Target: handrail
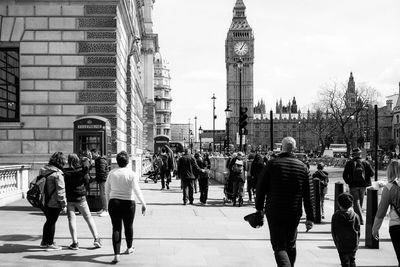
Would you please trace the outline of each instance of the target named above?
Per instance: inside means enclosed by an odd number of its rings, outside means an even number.
[[[8,204],[19,199],[24,198],[27,190],[28,190],[29,178],[29,170],[31,169],[31,165],[5,165],[0,167],[0,206]]]

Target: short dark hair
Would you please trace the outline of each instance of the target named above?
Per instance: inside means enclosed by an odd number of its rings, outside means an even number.
[[[116,157],[117,163],[119,167],[126,167],[128,164],[129,160],[129,156],[127,152],[126,151],[122,151],[118,153]]]
[[[50,158],[48,164],[56,167],[60,169],[62,169],[64,167],[65,159],[66,159],[64,154],[62,153],[64,152],[55,152]]]

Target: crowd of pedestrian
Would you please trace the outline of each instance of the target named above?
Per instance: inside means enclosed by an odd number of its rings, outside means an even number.
[[[50,158],[48,163],[40,169],[39,175],[46,177],[44,192],[46,199],[42,210],[46,218],[43,228],[42,240],[39,246],[49,251],[61,250],[63,248],[54,242],[54,238],[57,220],[62,212],[66,213],[68,217],[68,223],[72,241],[68,249],[79,250],[78,229],[76,221],[76,213],[81,214],[88,226],[93,237],[93,248],[99,248],[103,246],[101,239],[87,201],[87,191],[91,182],[96,183],[99,190],[99,196],[101,203],[101,209],[97,214],[102,217],[110,216],[112,227],[112,237],[114,256],[112,263],[116,263],[120,261],[121,232],[123,223],[125,231],[125,238],[127,246],[124,254],[130,254],[134,252],[133,241],[133,224],[136,206],[135,197],[141,202],[143,216],[146,210],[146,204],[139,185],[139,176],[128,167],[129,157],[125,150],[118,153],[116,157],[118,167],[110,171],[108,161],[98,150],[82,151],[80,157],[73,152],[67,156],[61,152],[55,152]]]
[[[266,217],[270,234],[270,239],[277,266],[294,266],[297,255],[296,246],[297,230],[304,211],[307,232],[312,229],[316,220],[313,183],[317,178],[320,183],[320,198],[321,218],[325,219],[324,201],[329,183],[329,175],[322,162],[317,164],[317,170],[311,175],[309,166],[295,156],[296,142],[293,137],[285,137],[282,141],[282,152],[265,157],[257,153],[246,157],[242,152],[234,153],[228,158],[226,165],[227,173],[224,188],[225,197],[231,201],[234,207],[243,205],[245,183],[250,204],[254,201],[257,218]],[[43,234],[40,246],[49,250],[58,250],[62,248],[54,243],[55,226],[61,212],[65,211],[68,216],[68,221],[72,242],[68,249],[79,250],[78,233],[76,222],[76,212],[81,213],[93,236],[93,245],[96,249],[102,246],[102,242],[86,199],[88,184],[94,180],[98,185],[102,201],[100,216],[110,216],[112,227],[112,239],[114,255],[112,263],[119,263],[121,251],[122,225],[124,225],[126,244],[125,254],[133,254],[133,223],[136,211],[136,198],[142,205],[142,215],[146,213],[146,204],[139,185],[139,175],[128,168],[129,156],[124,150],[116,155],[118,167],[110,171],[107,159],[98,151],[93,150],[66,156],[61,152],[57,152],[52,155],[47,165],[40,170],[40,174],[47,177],[46,190],[48,197],[43,212],[46,218],[43,228]],[[371,178],[374,172],[369,162],[361,158],[361,149],[353,148],[351,157],[346,163],[343,173],[343,179],[348,186],[348,191],[337,196],[338,209],[334,213],[331,220],[331,232],[342,266],[356,266],[356,255],[360,239],[360,226],[364,224],[362,207],[366,188],[371,185]],[[173,174],[181,185],[183,205],[194,204],[194,194],[199,193],[199,205],[207,205],[211,163],[208,153],[191,152],[187,147],[182,154],[174,155],[170,147],[166,146],[153,159],[153,168],[161,177],[161,190],[170,189],[171,178]],[[389,232],[397,257],[400,263],[400,170],[399,161],[392,159],[387,169],[388,183],[383,187],[382,196],[372,229],[373,238],[379,239],[379,230],[389,207]],[[96,174],[91,179],[91,172],[94,168]]]

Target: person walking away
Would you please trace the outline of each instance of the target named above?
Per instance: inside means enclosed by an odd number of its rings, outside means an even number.
[[[306,221],[305,223],[307,231],[313,227],[314,218],[313,193],[313,182],[310,176],[309,171],[305,164],[295,157],[293,152],[296,148],[296,142],[293,137],[285,137],[282,141],[282,153],[278,154],[274,159],[269,160],[259,177],[256,192],[256,201],[255,205],[258,212],[264,214],[264,209],[267,218],[270,234],[270,239],[274,253],[277,266],[283,267],[290,266],[294,266],[296,258],[296,248],[297,230],[302,214],[302,203],[304,203],[304,207],[306,214]]]
[[[246,169],[246,173],[247,191],[250,203],[252,200],[253,188],[254,188],[253,184],[254,180],[251,174],[251,170],[252,164],[254,160],[255,155],[254,154],[250,154],[246,162],[245,161]]]
[[[358,249],[360,236],[360,221],[358,216],[351,208],[353,204],[353,197],[348,193],[343,193],[338,196],[339,209],[333,214],[331,222],[331,233],[336,247],[338,251],[339,257],[341,262],[341,266],[346,267],[355,267],[355,256]]]
[[[400,267],[400,264],[400,199],[400,164],[398,160],[391,160],[387,170],[387,176],[388,182],[383,188],[381,198],[375,218],[372,229],[372,234],[374,238],[379,239],[379,230],[386,215],[386,213],[390,205],[389,216],[389,232],[391,239],[397,258]]]
[[[44,190],[46,199],[43,211],[46,218],[46,221],[43,226],[42,240],[40,246],[42,248],[46,248],[47,251],[57,250],[61,250],[61,247],[54,242],[54,237],[58,218],[61,211],[66,211],[67,202],[66,200],[65,187],[64,174],[62,170],[66,162],[66,158],[62,152],[55,152],[50,158],[47,165],[40,169],[39,175],[47,176],[46,185],[45,183]]]
[[[322,162],[317,164],[317,171],[311,176],[314,178],[316,178],[320,180],[320,200],[321,214],[321,218],[324,219],[325,219],[324,212],[324,202],[325,196],[327,193],[327,189],[329,182],[328,173],[322,169],[324,169],[324,162],[323,164]]]
[[[162,186],[161,190],[164,190],[166,186],[168,190],[169,188],[169,183],[171,180],[171,168],[172,170],[171,162],[172,162],[170,157],[165,147],[162,147],[160,157],[162,161],[161,171],[160,176],[161,174],[161,182]]]
[[[249,195],[249,199],[251,198],[250,195],[251,194],[253,194],[255,200],[256,187],[258,179],[258,177],[261,173],[263,168],[265,165],[263,159],[263,158],[260,154],[256,154],[254,157],[252,164],[251,162],[250,174],[252,178],[251,183],[251,188]]]
[[[200,199],[200,203],[205,206],[208,196],[208,186],[209,180],[208,173],[209,172],[205,171],[203,172],[196,172],[195,175],[197,178],[199,182]],[[199,168],[205,170],[206,166],[206,164],[202,158],[199,153],[195,153],[194,157]]]
[[[196,161],[187,148],[185,148],[183,156],[179,158],[178,165],[178,176],[181,180],[183,192],[183,205],[186,205],[188,200],[192,206],[194,199],[193,195],[194,187],[194,181],[195,177],[194,172],[205,172],[197,165]]]
[[[102,156],[99,151],[100,150],[94,149],[92,150],[91,150],[95,165],[95,169],[96,173],[95,179],[99,186],[99,190],[102,206],[102,208],[98,213],[100,217],[108,216],[107,205],[105,194],[105,183],[107,179],[109,168],[108,163],[106,157]]]
[[[67,211],[69,227],[72,240],[72,244],[67,248],[74,250],[79,250],[79,245],[77,235],[76,216],[75,211],[77,208],[82,215],[88,226],[94,239],[93,245],[97,248],[103,247],[100,239],[95,222],[91,214],[86,198],[87,193],[86,188],[89,183],[89,170],[81,164],[83,163],[76,154],[70,154],[68,157],[68,167],[64,168],[65,182],[67,202]]]
[[[243,205],[243,189],[245,181],[244,180],[244,161],[238,156],[237,158],[232,160],[230,179],[232,180],[232,184],[233,192],[232,196],[233,206],[236,206],[236,203],[238,199],[238,203],[239,207]]]
[[[346,184],[348,184],[350,194],[353,196],[354,202],[353,208],[359,217],[361,225],[365,224],[364,223],[362,213],[362,209],[364,197],[366,191],[366,187],[371,186],[371,177],[375,174],[370,164],[366,161],[361,159],[361,150],[358,148],[354,148],[352,151],[352,159],[346,162],[343,173],[343,178]]]
[[[139,176],[128,167],[129,157],[126,151],[122,151],[117,154],[116,159],[118,167],[110,172],[105,185],[107,203],[112,225],[112,239],[114,255],[113,264],[118,263],[120,259],[120,253],[122,230],[122,222],[124,225],[127,248],[124,254],[130,254],[134,252],[133,241],[133,225],[136,208],[136,198],[142,203],[142,214],[145,215],[146,209],[146,203],[139,185]]]

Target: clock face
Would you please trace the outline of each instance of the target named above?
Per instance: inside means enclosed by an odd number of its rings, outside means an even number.
[[[234,51],[236,54],[241,56],[246,54],[248,51],[248,46],[245,42],[239,41],[241,42],[237,42],[234,46]]]

